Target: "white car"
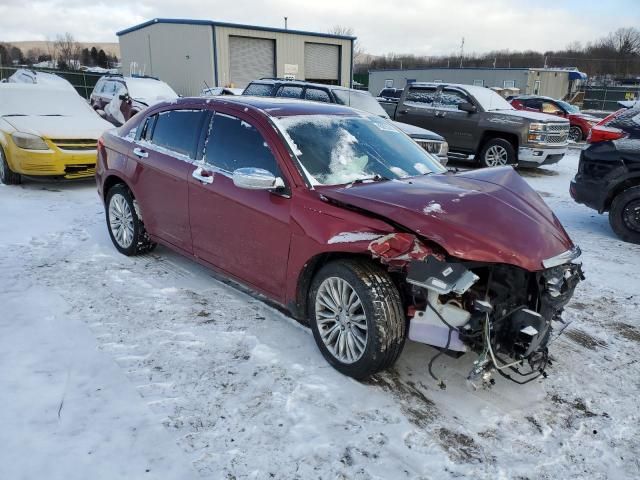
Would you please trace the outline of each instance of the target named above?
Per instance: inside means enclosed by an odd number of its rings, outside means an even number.
[[[25,69],[19,69],[7,79],[7,83],[19,83],[34,84],[45,87],[52,88],[57,88],[69,90],[77,93],[76,90],[69,81],[53,73],[41,72]]]

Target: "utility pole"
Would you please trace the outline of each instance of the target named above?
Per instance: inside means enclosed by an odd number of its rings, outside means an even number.
[[[462,39],[460,49],[460,68],[463,68],[463,62],[464,50],[464,46],[465,40],[463,36]]]

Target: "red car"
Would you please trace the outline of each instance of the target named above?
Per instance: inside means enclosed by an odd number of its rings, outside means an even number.
[[[545,113],[562,117],[568,119],[570,123],[569,140],[578,142],[586,139],[592,127],[602,119],[587,114],[581,113],[579,108],[564,101],[542,96],[517,96],[510,100],[511,105],[518,110],[525,110]]]
[[[127,256],[149,251],[159,242],[242,283],[288,310],[296,318],[309,323],[321,352],[338,371],[360,379],[394,364],[407,337],[455,352],[476,351],[482,355],[472,374],[483,376],[491,368],[516,379],[534,379],[545,371],[552,322],[558,319],[582,275],[579,264],[571,262],[580,253],[547,205],[511,167],[452,174],[386,119],[335,104],[243,96],[219,98],[187,98],[151,107],[99,140],[97,175],[98,191],[104,200],[108,230],[116,249]]]

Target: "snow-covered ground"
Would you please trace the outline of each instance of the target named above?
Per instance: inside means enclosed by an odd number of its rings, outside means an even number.
[[[577,149],[558,165],[522,173],[557,213],[582,250],[587,280],[581,284],[564,317],[573,322],[551,348],[555,360],[548,379],[521,387],[498,378],[492,390],[471,391],[464,380],[474,358],[439,358],[434,367],[448,387],[441,391],[426,371],[434,349],[410,341],[395,368],[361,384],[329,368],[317,350],[310,331],[252,297],[216,279],[210,271],[163,248],[137,259],[120,256],[110,244],[94,183],[28,183],[20,187],[0,187],[0,479],[290,479],[445,479],[462,477],[500,479],[630,479],[640,477],[639,350],[640,334],[640,246],[625,244],[612,235],[606,217],[571,201],[567,185],[577,166]]]

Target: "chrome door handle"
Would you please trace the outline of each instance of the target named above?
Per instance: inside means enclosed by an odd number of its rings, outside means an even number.
[[[192,177],[204,184],[212,184],[214,179],[214,178],[213,174],[205,170],[201,167],[196,168],[192,173]]]
[[[147,158],[148,156],[148,152],[145,151],[140,148],[136,148],[138,147],[134,148],[133,152],[137,157],[142,158]]]

